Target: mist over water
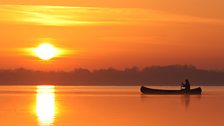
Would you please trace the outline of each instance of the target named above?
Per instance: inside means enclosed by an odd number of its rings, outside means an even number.
[[[224,108],[223,109],[224,103],[223,99],[224,97],[224,87],[202,87],[203,91],[202,95],[142,95],[139,90],[139,86],[0,86],[0,125],[9,126],[22,126],[26,125],[33,126],[72,126],[76,125],[81,126],[138,126],[142,125],[163,126],[190,126],[188,125],[197,126],[222,126],[224,122],[223,118]],[[180,89],[176,86],[158,86],[153,88],[174,89]]]

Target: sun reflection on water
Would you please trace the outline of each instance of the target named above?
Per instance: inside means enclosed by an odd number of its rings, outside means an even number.
[[[49,126],[54,124],[55,112],[55,87],[53,86],[37,86],[36,103],[36,112],[37,116],[40,126]]]

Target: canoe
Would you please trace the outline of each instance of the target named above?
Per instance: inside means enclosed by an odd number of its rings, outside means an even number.
[[[191,88],[189,92],[185,92],[187,91],[182,89],[183,90],[170,90],[156,89],[149,88],[142,86],[141,85],[140,91],[144,94],[191,94],[200,95],[202,91],[202,89],[200,87],[192,89]]]

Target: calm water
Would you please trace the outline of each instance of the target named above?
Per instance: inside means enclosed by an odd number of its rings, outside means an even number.
[[[94,87],[86,86],[88,87],[70,86],[0,86],[0,125],[3,126],[224,126],[224,87],[203,87],[203,93],[201,96],[167,95],[142,95],[139,91],[138,87]],[[156,87],[159,88],[180,88],[178,87]]]

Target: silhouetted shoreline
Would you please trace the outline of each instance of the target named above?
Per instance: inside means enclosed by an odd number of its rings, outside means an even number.
[[[34,85],[47,84],[62,85],[97,86],[128,86],[147,85],[164,86],[169,85],[171,86],[180,85],[181,81],[187,78],[191,81],[192,85],[209,86],[220,86],[224,85],[224,71],[207,70],[199,69],[191,65],[171,65],[167,66],[156,66],[146,67],[141,69],[137,68],[139,67],[127,68],[123,70],[119,70],[112,68],[93,70],[92,71],[83,68],[75,69],[72,71],[67,72],[63,71],[36,71],[22,68],[11,70],[4,69],[0,70],[0,85]]]

